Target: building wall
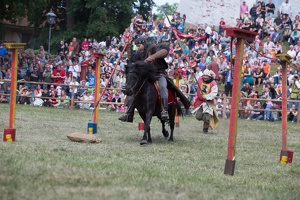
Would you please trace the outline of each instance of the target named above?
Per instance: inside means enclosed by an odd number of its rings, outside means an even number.
[[[192,23],[196,25],[207,23],[207,24],[212,25],[218,26],[220,21],[221,17],[224,17],[226,24],[230,26],[235,26],[236,22],[236,18],[238,18],[240,13],[240,5],[242,2],[242,0],[180,0],[177,10],[181,15],[186,14],[187,18],[186,21]],[[299,15],[300,9],[300,5],[299,0],[288,0],[292,5],[292,11],[293,13],[292,20],[294,19],[295,15]],[[281,3],[285,0],[273,0],[273,2],[278,10],[279,10]],[[254,5],[252,4],[258,2],[255,0],[246,0],[246,4],[248,5],[249,9]],[[263,0],[267,3],[268,3],[268,0]]]

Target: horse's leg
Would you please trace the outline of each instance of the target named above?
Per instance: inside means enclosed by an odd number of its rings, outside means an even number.
[[[171,131],[170,136],[168,141],[174,141],[173,136],[174,129],[175,119],[176,111],[176,107],[177,106],[173,105],[169,107],[169,117],[170,129]]]
[[[149,125],[148,138],[148,143],[152,143],[152,140],[150,132],[151,129]]]
[[[165,121],[161,120],[162,126],[162,132],[164,137],[167,138],[169,137],[169,133],[165,128]]]
[[[142,145],[147,144],[148,140],[148,139],[147,135],[148,137],[149,135],[151,140],[150,131],[150,125],[152,117],[152,114],[146,113],[146,115],[144,123],[144,134],[142,140],[140,141],[140,145]]]

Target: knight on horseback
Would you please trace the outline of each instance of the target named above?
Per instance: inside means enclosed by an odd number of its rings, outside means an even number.
[[[168,55],[169,49],[168,45],[163,43],[159,44],[155,44],[155,42],[146,38],[141,37],[135,40],[135,44],[138,46],[138,50],[132,54],[132,49],[130,45],[128,45],[129,50],[127,51],[129,60],[133,63],[138,61],[151,62],[157,68],[157,72],[159,87],[159,91],[161,96],[162,104],[163,109],[161,113],[161,119],[164,121],[168,121],[169,117],[168,112],[168,96],[167,81],[166,79],[167,75],[165,70],[169,67],[168,66],[164,59]],[[118,119],[125,122],[133,122],[134,106],[130,106],[129,110],[126,112],[128,113],[123,116]],[[133,99],[132,97],[128,97],[128,101],[132,101]],[[127,103],[130,105],[133,103],[129,102]]]

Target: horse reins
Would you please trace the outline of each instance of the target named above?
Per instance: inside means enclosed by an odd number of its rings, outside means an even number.
[[[145,79],[140,87],[138,91],[134,96],[134,97],[129,106],[127,110],[126,114],[128,114],[128,112],[132,107],[136,98],[136,97],[140,92],[146,81],[146,79]]]

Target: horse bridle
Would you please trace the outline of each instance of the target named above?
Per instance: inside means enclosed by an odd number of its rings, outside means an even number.
[[[142,83],[137,92],[137,93],[134,94],[133,99],[131,102],[131,103],[128,108],[126,114],[128,113],[128,112],[132,107],[138,94],[139,94],[146,81],[146,79],[144,79],[143,83]],[[135,87],[139,81],[138,81],[137,82],[134,86],[133,88],[135,88]],[[139,77],[139,79],[140,81],[141,77]],[[130,73],[134,73],[132,72],[127,72]]]

